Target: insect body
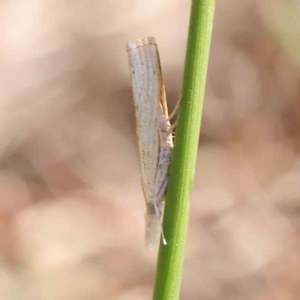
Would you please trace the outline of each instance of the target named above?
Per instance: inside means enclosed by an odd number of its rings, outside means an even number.
[[[131,75],[131,79],[135,109],[138,144],[141,170],[142,180],[142,185],[146,203],[146,243],[150,247],[157,243],[156,238],[160,228],[161,229],[163,244],[167,243],[163,233],[162,222],[162,213],[164,205],[164,199],[168,183],[168,175],[173,145],[172,129],[169,120],[168,112],[157,44],[153,36],[146,39],[138,40],[134,43],[129,43],[127,48]]]

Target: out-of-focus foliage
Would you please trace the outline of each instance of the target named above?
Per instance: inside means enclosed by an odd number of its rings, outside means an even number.
[[[159,44],[168,101],[172,110],[180,95],[190,5],[189,1],[166,0],[96,1],[37,0],[19,1],[4,0],[0,9],[0,200],[0,300],[48,300],[150,299],[155,267],[156,251],[149,252],[144,245],[144,202],[141,189],[135,138],[134,114],[125,47],[127,41],[150,35],[155,36]],[[299,84],[299,26],[300,2],[296,0],[238,0],[232,1],[217,1],[201,140],[193,199],[181,299],[240,300],[299,300],[300,241],[299,229],[300,187],[299,131],[300,125]]]

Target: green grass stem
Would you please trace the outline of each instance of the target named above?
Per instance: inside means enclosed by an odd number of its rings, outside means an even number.
[[[213,21],[215,2],[214,0],[194,0],[192,2],[186,58],[182,92],[182,97],[179,109],[177,129],[168,187],[164,217],[164,232],[168,243],[165,247],[161,242],[158,258],[156,278],[153,296],[153,300],[179,300],[185,247],[189,216],[191,195],[192,191],[198,147],[203,104],[204,100],[205,88]]]

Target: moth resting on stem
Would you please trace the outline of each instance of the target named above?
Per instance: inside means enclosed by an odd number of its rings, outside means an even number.
[[[164,235],[162,220],[162,216],[164,205],[164,200],[168,183],[168,176],[173,146],[172,126],[170,124],[167,105],[158,50],[156,42],[152,36],[145,39],[137,40],[133,43],[129,43],[127,47],[131,77],[136,119],[136,126],[142,181],[142,186],[146,203],[146,243],[150,249],[158,242],[157,234],[161,232],[163,242],[166,246],[167,241]]]

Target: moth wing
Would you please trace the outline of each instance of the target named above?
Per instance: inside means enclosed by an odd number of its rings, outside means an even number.
[[[159,156],[160,140],[158,132],[157,123],[158,111],[162,116],[162,108],[160,104],[161,94],[162,93],[161,86],[162,77],[157,46],[154,38],[146,38],[148,39],[138,40],[134,43],[128,44],[128,52],[131,75],[131,80],[133,91],[133,95],[135,107],[138,143],[144,193],[147,203],[152,203],[152,199],[155,194],[155,186]]]
[[[142,179],[142,185],[147,205],[146,222],[146,243],[151,249],[159,240],[159,234],[161,229],[164,243],[166,244],[162,228],[161,217],[164,205],[163,201],[167,186],[168,172],[173,144],[172,135],[170,131],[170,124],[168,120],[168,112],[158,50],[157,45],[154,38],[150,37],[143,40],[138,40],[134,43],[128,44],[128,52],[131,75],[131,80],[136,114],[137,132]]]

